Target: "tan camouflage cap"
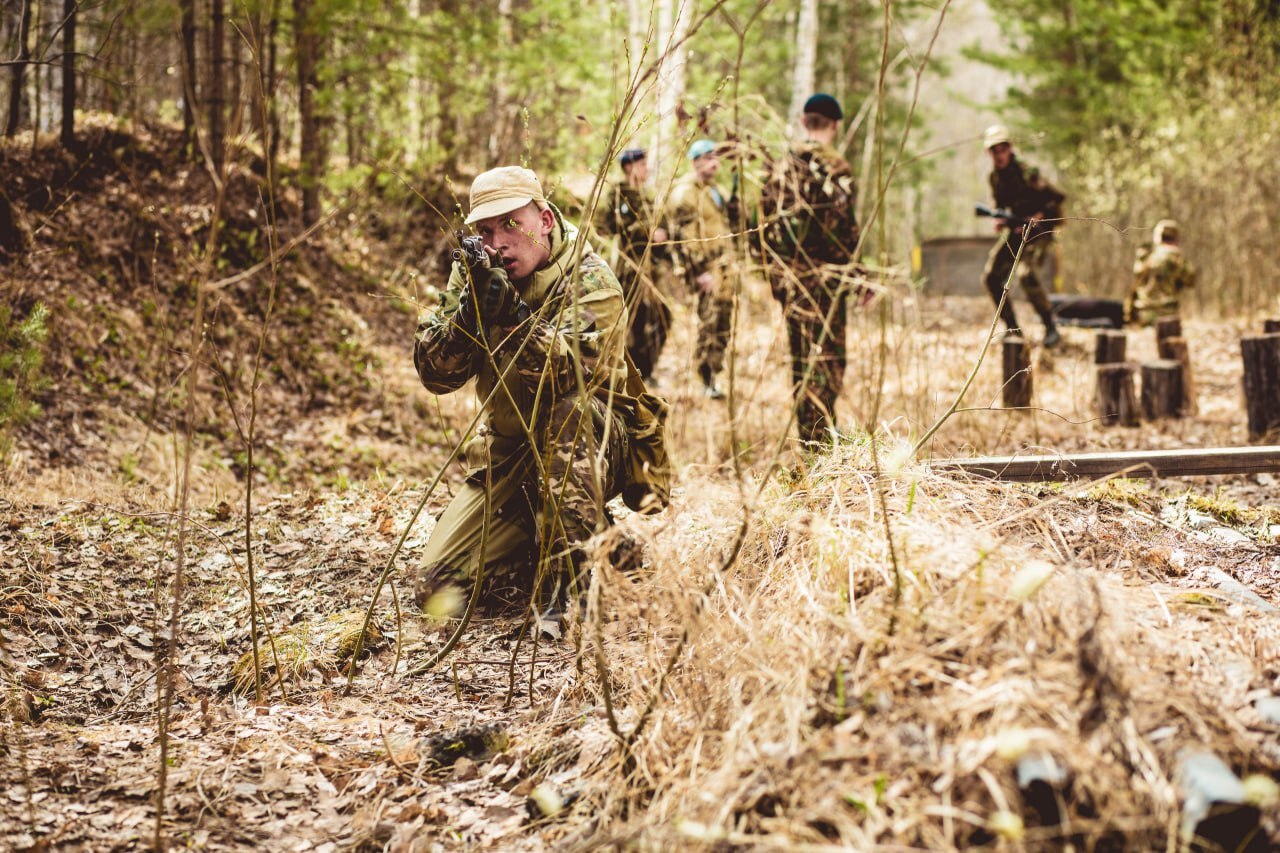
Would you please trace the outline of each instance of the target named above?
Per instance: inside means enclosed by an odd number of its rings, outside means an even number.
[[[984,133],[984,139],[983,141],[984,149],[989,149],[1001,143],[1011,143],[1011,137],[1008,128],[999,124],[988,127]]]
[[[504,166],[485,171],[474,179],[470,191],[470,211],[464,222],[469,225],[482,220],[514,211],[532,202],[546,202],[539,180],[533,171],[517,166]]]
[[[1171,219],[1165,219],[1158,222],[1153,230],[1153,243],[1159,244],[1167,239],[1175,241],[1179,240],[1179,226],[1177,222]]]

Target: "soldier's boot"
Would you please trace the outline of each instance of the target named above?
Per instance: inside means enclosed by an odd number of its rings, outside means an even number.
[[[1046,349],[1051,349],[1056,347],[1061,341],[1061,334],[1055,324],[1050,323],[1046,328],[1043,344]]]
[[[704,364],[699,366],[699,375],[703,384],[703,393],[708,399],[719,400],[724,398],[724,394],[717,385],[714,373],[712,369],[709,365]]]
[[[414,602],[419,611],[428,611],[433,615],[446,616],[451,615],[458,602],[465,599],[466,590],[470,590],[473,582],[458,565],[441,562],[420,568],[415,578],[414,587]]]

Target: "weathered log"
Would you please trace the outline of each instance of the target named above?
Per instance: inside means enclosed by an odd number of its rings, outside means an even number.
[[[1177,361],[1180,367],[1180,391],[1181,399],[1180,414],[1185,415],[1198,413],[1198,403],[1196,399],[1194,376],[1191,365],[1186,339],[1182,337],[1168,337],[1158,341],[1159,358]]]
[[[1032,383],[1030,348],[1022,337],[1005,337],[1003,344],[1003,377],[1002,396],[1004,408],[1023,408],[1031,405],[1033,388]]]
[[[945,459],[930,462],[930,468],[941,470],[958,470],[977,476],[1013,482],[1042,482],[1100,478],[1122,473],[1131,478],[1261,474],[1280,473],[1280,445],[1257,447],[1223,447],[1188,450],[1143,450],[1135,451]]]
[[[1157,343],[1169,337],[1182,337],[1183,335],[1180,317],[1176,314],[1157,318],[1154,325]]]
[[[1280,427],[1280,332],[1257,336],[1246,336],[1241,339],[1241,348],[1244,370],[1243,381],[1250,437],[1258,437]]]
[[[1124,331],[1106,330],[1096,332],[1095,365],[1118,363],[1125,361],[1127,344],[1127,336]]]
[[[1270,318],[1264,319],[1263,328],[1264,334],[1269,334],[1280,333],[1280,318]]]
[[[1142,364],[1141,372],[1142,380],[1141,398],[1143,415],[1148,420],[1170,417],[1178,417],[1181,409],[1181,366],[1176,360],[1160,359]]]
[[[1106,425],[1136,426],[1139,422],[1139,413],[1134,386],[1134,365],[1127,363],[1099,365],[1096,370],[1096,407],[1102,423]]]

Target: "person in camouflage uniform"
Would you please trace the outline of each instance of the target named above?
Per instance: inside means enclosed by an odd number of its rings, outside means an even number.
[[[692,143],[688,153],[694,170],[673,186],[669,202],[673,241],[677,241],[687,280],[697,295],[698,326],[695,358],[706,396],[712,399],[723,398],[715,378],[723,368],[732,323],[734,262],[731,228],[726,213],[726,199],[713,182],[720,166],[715,144],[706,138]]]
[[[486,417],[465,449],[467,477],[431,533],[415,584],[415,598],[421,608],[441,587],[460,583],[483,566],[490,592],[529,592],[534,577],[529,570],[547,565],[556,581],[572,581],[585,541],[610,523],[604,503],[620,492],[630,507],[644,512],[665,506],[665,402],[647,393],[625,357],[626,307],[620,285],[608,266],[545,198],[534,172],[518,167],[503,167],[480,174],[471,186],[469,223],[484,241],[479,256],[455,262],[438,307],[419,323],[413,361],[423,385],[434,394],[451,393],[473,378]]]
[[[848,162],[832,147],[844,115],[838,102],[828,94],[816,94],[806,102],[802,118],[804,139],[770,169],[763,186],[760,207],[765,257],[772,262],[771,287],[782,307],[790,347],[792,386],[800,438],[806,442],[818,442],[835,434],[835,403],[841,391],[846,364],[846,326],[851,285],[848,279],[860,234],[855,212],[856,189]]]
[[[1016,265],[1020,267],[1020,284],[1045,326],[1044,346],[1052,348],[1060,342],[1050,301],[1036,273],[1052,250],[1053,236],[1052,226],[1041,222],[1061,219],[1065,195],[1050,183],[1036,167],[1023,162],[1014,154],[1008,129],[995,124],[984,133],[984,146],[994,166],[989,179],[996,207],[1008,210],[1025,224],[1012,226],[1008,220],[996,218],[995,229],[1004,233],[990,251],[983,274],[983,283],[998,306]],[[1006,297],[1000,316],[1010,334],[1020,330],[1011,299]]]
[[[611,185],[607,196],[598,207],[597,224],[602,233],[617,237],[619,250],[618,277],[624,292],[630,320],[626,349],[642,378],[648,381],[664,346],[673,318],[667,294],[660,285],[671,278],[671,265],[667,248],[668,231],[655,206],[652,194],[647,188],[648,168],[646,153],[643,149],[627,149],[618,158],[624,173],[624,180]]]
[[[1183,291],[1194,287],[1197,279],[1196,269],[1184,256],[1179,245],[1179,227],[1173,220],[1162,220],[1154,227],[1152,247],[1141,250],[1134,266],[1134,280],[1125,304],[1125,322],[1147,326],[1152,324],[1160,317],[1180,314],[1180,298]]]

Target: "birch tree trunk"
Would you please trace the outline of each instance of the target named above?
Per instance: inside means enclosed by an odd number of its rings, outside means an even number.
[[[683,42],[693,15],[692,0],[658,0],[658,44],[661,65],[658,77],[658,112],[656,126],[656,139],[648,158],[652,164],[651,172],[656,176],[668,176],[679,168],[679,152],[682,147],[678,113],[683,101],[687,58],[687,47]],[[669,166],[664,160],[671,159]]]
[[[815,91],[815,72],[818,35],[818,0],[801,0],[795,46],[795,61],[791,100],[788,118],[792,128],[800,118],[805,101]]]

